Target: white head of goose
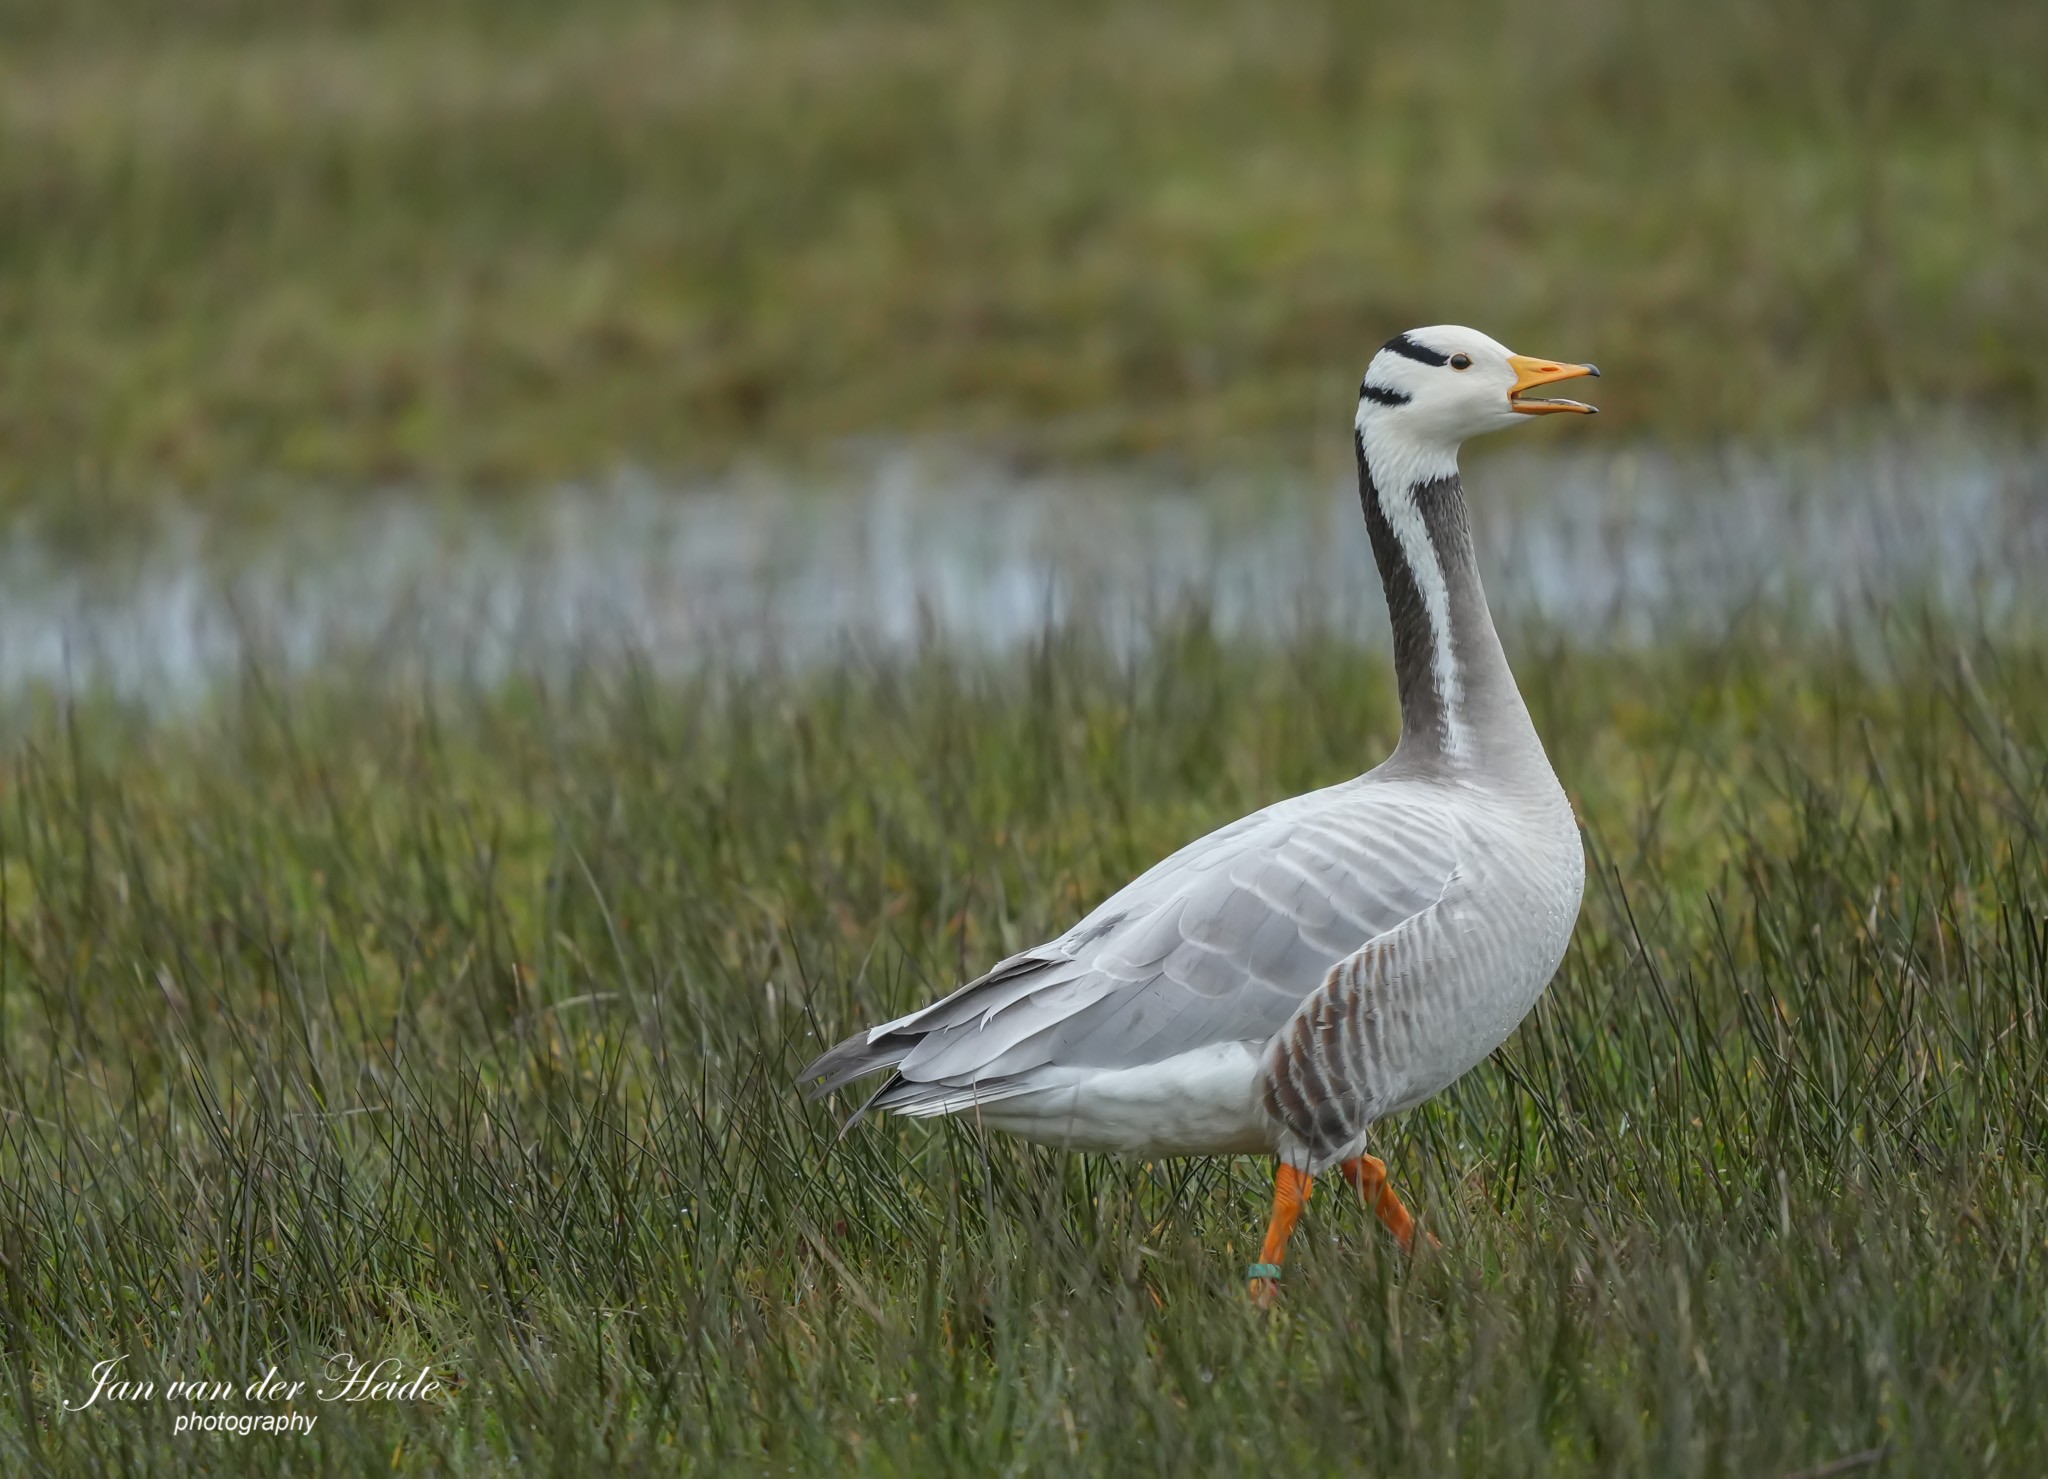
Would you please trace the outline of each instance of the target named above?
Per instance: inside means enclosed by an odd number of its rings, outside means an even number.
[[[803,1071],[814,1097],[877,1071],[892,1070],[862,1108],[922,1117],[971,1112],[982,1125],[1066,1148],[1143,1154],[1275,1155],[1275,1201],[1261,1256],[1246,1275],[1259,1302],[1273,1298],[1288,1240],[1317,1174],[1336,1166],[1406,1249],[1416,1227],[1367,1144],[1377,1121],[1433,1097],[1495,1049],[1532,1008],[1560,962],[1579,910],[1585,870],[1575,821],[1509,671],[1481,589],[1456,461],[1462,440],[1536,415],[1593,411],[1577,401],[1524,398],[1535,387],[1599,372],[1590,365],[1525,358],[1468,327],[1441,326],[1402,333],[1377,352],[1363,380],[1354,428],[1362,504],[1389,608],[1403,730],[1394,755],[1360,777],[1276,803],[1186,845],[1135,879],[1057,939],[1015,954],[939,1001],[842,1041]]]

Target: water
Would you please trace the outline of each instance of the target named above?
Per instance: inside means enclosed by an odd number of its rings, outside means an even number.
[[[340,661],[480,679],[575,657],[629,652],[660,669],[758,661],[812,662],[940,640],[995,652],[1030,641],[1052,621],[1090,620],[1119,642],[1138,642],[1153,616],[1201,601],[1226,632],[1273,635],[1317,623],[1383,641],[1384,616],[1352,482],[1219,481],[1193,488],[1104,475],[1020,477],[955,459],[904,452],[881,457],[831,486],[796,488],[752,482],[678,489],[630,476],[497,509],[388,498],[346,505],[315,501],[279,531],[242,538],[201,517],[172,518],[146,547],[65,560],[25,532],[0,544],[0,693],[97,691],[156,705],[197,699],[252,660],[288,673]],[[1522,449],[1468,463],[1468,490],[1490,597],[1508,638],[1539,625],[1571,644],[1641,643],[1712,632],[1762,608],[1787,621],[1852,630],[1886,608],[1923,600],[1992,628],[2038,623],[2048,611],[2048,449],[1987,443],[1956,431],[1889,445],[1676,455],[1637,450],[1569,455]]]

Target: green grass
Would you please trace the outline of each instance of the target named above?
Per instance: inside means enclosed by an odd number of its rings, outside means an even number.
[[[938,5],[755,0],[745,5],[203,0],[15,0],[0,23],[0,506],[91,500],[111,518],[168,493],[259,506],[312,482],[348,489],[399,480],[490,491],[603,472],[623,459],[685,472],[759,454],[798,460],[858,434],[950,434],[1023,457],[1341,460],[1351,390],[1372,346],[1411,323],[1468,320],[1530,350],[1601,361],[1605,407],[1627,426],[1673,438],[1772,434],[1943,401],[2023,421],[2047,410],[2048,231],[2048,11],[2037,5],[1886,0],[1640,6],[1625,0],[1495,0],[1459,8],[1322,0]]]
[[[1196,616],[1162,629],[1149,656],[1117,663],[1072,631],[1011,660],[947,656],[680,682],[594,667],[502,690],[410,694],[360,678],[275,686],[255,670],[205,714],[154,720],[94,703],[25,719],[0,788],[0,1470],[31,1472],[1012,1472],[1776,1473],[1881,1448],[1882,1474],[2031,1474],[2048,1439],[2048,1032],[2048,651],[1892,618],[1859,634],[1880,668],[1760,617],[1722,644],[1596,656],[1524,633],[1517,668],[1586,826],[1593,875],[1577,939],[1545,1003],[1504,1050],[1438,1102],[1388,1126],[1381,1149],[1444,1247],[1410,1268],[1357,1206],[1321,1188],[1272,1316],[1248,1309],[1238,1279],[1265,1214],[1266,1166],[1064,1158],[946,1125],[865,1124],[848,1137],[791,1082],[810,1052],[1059,927],[1163,850],[1266,799],[1353,773],[1385,751],[1396,721],[1382,657],[1313,632],[1269,650],[1222,641]],[[124,1352],[135,1379],[309,1372],[336,1349],[429,1363],[449,1388],[432,1403],[323,1408],[312,1438],[172,1438],[166,1403],[61,1415],[96,1360]]]

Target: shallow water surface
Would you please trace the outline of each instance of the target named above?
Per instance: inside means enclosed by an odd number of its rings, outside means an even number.
[[[767,658],[804,663],[944,641],[997,652],[1030,640],[1052,622],[1093,621],[1116,642],[1140,642],[1151,619],[1199,602],[1225,632],[1276,635],[1317,623],[1381,641],[1385,618],[1352,485],[1240,479],[1189,487],[1105,474],[1022,477],[931,455],[895,453],[823,487],[747,482],[679,489],[634,477],[560,491],[509,510],[390,497],[343,506],[314,500],[284,529],[244,538],[197,518],[169,519],[148,548],[66,559],[26,532],[0,544],[0,692],[96,690],[156,704],[196,698],[252,658],[291,672],[338,660],[484,679],[577,656],[630,653],[664,671]],[[1990,627],[2040,622],[2048,557],[2048,450],[1983,443],[1957,431],[1893,445],[1674,455],[1639,450],[1567,455],[1522,448],[1469,462],[1466,478],[1490,597],[1510,644],[1532,628],[1581,644],[1640,643],[1715,630],[1760,608],[1787,621],[1839,628],[1921,601]]]

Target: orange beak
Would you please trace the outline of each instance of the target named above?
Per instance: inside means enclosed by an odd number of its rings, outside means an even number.
[[[1523,393],[1533,388],[1558,381],[1585,376],[1598,377],[1600,372],[1595,365],[1556,362],[1511,354],[1508,362],[1519,377],[1509,391],[1510,409],[1525,414],[1575,413],[1592,415],[1598,408],[1573,400],[1563,399],[1521,400]]]

